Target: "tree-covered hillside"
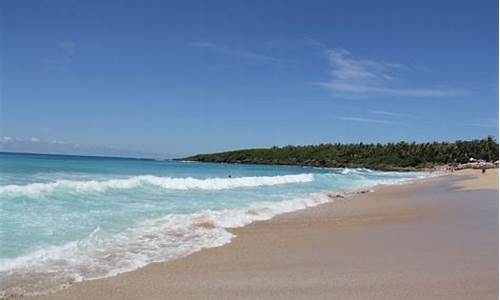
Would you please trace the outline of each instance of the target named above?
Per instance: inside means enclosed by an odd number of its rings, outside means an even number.
[[[339,144],[325,144],[305,146],[291,146],[241,150],[210,154],[202,154],[184,158],[183,160],[206,162],[231,163],[259,164],[294,165],[322,167],[361,167],[384,170],[413,169],[417,168],[431,167],[435,165],[468,162],[471,157],[491,161],[498,160],[498,143],[491,137],[480,140],[433,143],[411,143],[405,142],[382,144]]]

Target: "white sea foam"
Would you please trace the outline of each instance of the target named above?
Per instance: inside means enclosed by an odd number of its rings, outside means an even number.
[[[152,262],[165,261],[188,255],[201,249],[221,246],[231,241],[234,235],[225,229],[244,226],[254,221],[269,219],[276,215],[315,206],[333,200],[325,194],[314,194],[307,198],[298,198],[286,201],[261,203],[239,210],[204,211],[192,214],[183,215],[173,214],[154,220],[149,220],[120,234],[109,235],[102,233],[98,226],[83,240],[39,250],[17,258],[0,260],[0,290],[4,295],[44,293],[51,289],[56,289],[77,281],[107,277],[142,267]]]
[[[250,187],[280,185],[278,184],[301,183],[310,182],[314,180],[313,174],[298,174],[294,175],[270,176],[241,177],[231,178],[218,178],[198,179],[189,177],[183,178],[162,177],[150,175],[135,176],[123,179],[114,179],[101,181],[93,180],[84,181],[66,180],[59,180],[47,183],[35,183],[24,185],[12,185],[0,186],[0,195],[14,197],[18,196],[37,197],[45,195],[59,189],[66,191],[78,193],[97,192],[103,192],[113,189],[130,189],[148,185],[165,189],[180,190],[198,189],[205,190],[218,190]]]
[[[44,247],[25,255],[14,258],[0,260],[0,296],[14,294],[34,294],[58,288],[76,281],[106,277],[133,270],[153,262],[166,261],[187,255],[205,248],[216,247],[229,243],[234,236],[226,229],[244,226],[255,221],[269,219],[276,215],[315,206],[333,200],[323,193],[316,193],[306,197],[283,201],[265,202],[254,202],[244,208],[229,210],[206,210],[188,214],[170,214],[160,218],[143,222],[118,233],[113,233],[98,226],[90,230],[85,238],[58,246]],[[361,169],[348,171],[342,174],[331,173],[272,176],[229,178],[213,178],[205,179],[158,177],[150,175],[100,181],[59,180],[51,183],[36,183],[28,185],[13,185],[0,187],[0,195],[39,197],[57,191],[80,193],[101,192],[111,189],[129,189],[147,185],[167,189],[186,190],[190,189],[217,190],[315,181],[331,189],[336,186],[351,190],[370,187],[376,184],[395,184],[410,180],[429,176],[428,174],[384,173],[384,177],[370,178],[366,175],[376,175]]]

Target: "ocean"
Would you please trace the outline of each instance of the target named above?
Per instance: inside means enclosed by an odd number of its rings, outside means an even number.
[[[77,281],[106,277],[133,270],[152,262],[165,261],[188,255],[204,248],[215,247],[229,243],[234,236],[226,229],[243,226],[257,220],[266,220],[278,214],[303,209],[333,200],[326,195],[330,192],[348,192],[383,184],[396,184],[430,176],[428,173],[396,172],[381,172],[364,169],[321,169],[305,167],[222,164],[135,159],[0,153],[0,295],[42,293],[60,288]]]

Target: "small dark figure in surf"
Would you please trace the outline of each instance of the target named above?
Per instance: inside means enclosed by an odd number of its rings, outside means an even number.
[[[228,175],[228,178],[232,178],[232,176],[230,175]]]

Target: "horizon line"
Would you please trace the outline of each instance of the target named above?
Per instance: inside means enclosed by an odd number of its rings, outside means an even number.
[[[347,145],[361,144],[370,145],[375,145],[379,144],[384,145],[391,144],[395,144],[403,142],[420,144],[429,143],[454,143],[460,141],[465,141],[463,142],[478,140],[483,140],[490,137],[498,143],[496,136],[488,135],[482,138],[466,139],[445,140],[437,141],[438,140],[421,142],[406,140],[402,140],[391,142],[378,143],[372,142],[348,142],[344,143],[340,142],[329,142],[313,144],[290,144],[279,146],[276,145],[264,147],[252,147],[224,150],[207,153],[196,153],[181,157],[164,158],[154,157],[143,157],[121,156],[98,155],[86,154],[62,153],[36,152],[28,152],[6,151],[0,150],[0,154],[15,155],[37,155],[60,156],[82,157],[91,158],[125,159],[145,160],[162,161],[178,161],[192,156],[217,153],[229,152],[246,150],[257,149],[268,149],[276,147],[281,148],[289,146],[299,147],[340,144]]]

